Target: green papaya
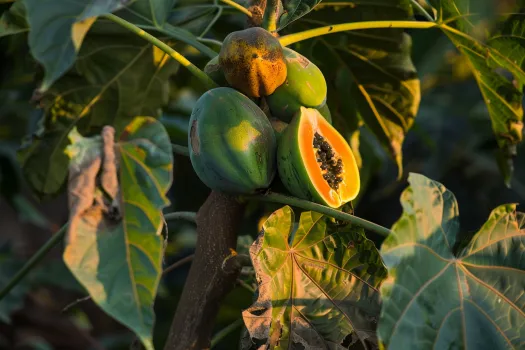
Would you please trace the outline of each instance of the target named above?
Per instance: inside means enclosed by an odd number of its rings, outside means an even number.
[[[317,109],[301,107],[281,136],[278,144],[277,157],[277,163],[279,178],[290,193],[297,197],[332,207],[337,208],[355,198],[360,190],[360,175],[354,155],[350,147],[342,135],[321,115]]]
[[[240,91],[244,94],[250,97],[258,97],[270,95],[285,81],[287,69],[281,44],[272,34],[260,27],[254,27],[230,33],[223,42],[219,55],[219,63],[224,72],[225,77],[230,86]]]
[[[301,106],[318,109],[325,105],[327,96],[327,85],[324,76],[318,67],[300,54],[288,48],[283,48],[287,70],[287,74],[285,82],[281,85],[270,95],[266,99],[273,116],[277,117],[286,122],[289,122]]]
[[[208,91],[201,96],[194,107],[190,119],[188,140],[191,162],[196,173],[203,183],[212,189],[228,193],[250,194],[269,187],[276,173],[276,140],[271,123],[259,107],[247,97],[234,89],[226,87],[220,87]]]
[[[204,68],[204,72],[213,80],[220,86],[226,87],[230,86],[229,85],[224,75],[224,73],[219,63],[219,58],[220,57],[216,56],[209,61]]]

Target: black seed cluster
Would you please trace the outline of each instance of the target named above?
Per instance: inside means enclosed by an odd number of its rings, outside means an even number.
[[[317,151],[317,161],[320,167],[323,172],[323,177],[327,182],[331,188],[337,191],[342,180],[341,174],[343,169],[342,160],[340,159],[335,160],[335,155],[330,145],[320,134],[316,132],[314,136],[313,142],[313,146]]]

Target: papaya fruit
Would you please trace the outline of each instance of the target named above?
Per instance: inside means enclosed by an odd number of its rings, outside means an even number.
[[[325,105],[327,96],[327,85],[324,76],[318,67],[302,55],[288,48],[283,48],[287,70],[287,74],[285,82],[281,85],[270,95],[266,99],[273,116],[277,117],[286,122],[290,122],[295,113],[298,112],[301,106],[318,109]]]
[[[284,132],[288,125],[288,124],[276,118],[272,118],[274,117],[270,118],[270,122],[272,126],[273,127],[277,142],[279,141],[281,136]]]
[[[220,86],[224,87],[228,87],[229,85],[224,75],[224,73],[219,63],[219,58],[220,57],[216,56],[209,61],[204,68],[204,72],[214,81]]]
[[[281,136],[278,144],[277,157],[277,166],[280,179],[289,192],[300,198],[316,202],[333,208],[337,208],[354,199],[360,190],[360,177],[358,167],[351,148],[339,132],[327,122],[317,109],[301,107]]]
[[[208,91],[199,98],[195,105],[190,118],[188,141],[191,162],[196,173],[203,183],[211,189],[227,193],[250,194],[269,187],[276,173],[276,152],[277,146],[273,128],[269,120],[259,107],[247,97],[236,90],[228,87],[220,87]]]
[[[226,79],[230,86],[240,91],[250,97],[257,97],[266,96],[271,94],[286,80],[287,69],[281,44],[272,34],[260,27],[254,27],[243,30],[230,33],[223,42],[219,55],[219,62]]]

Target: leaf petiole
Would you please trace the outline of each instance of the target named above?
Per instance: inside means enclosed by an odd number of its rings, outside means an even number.
[[[131,31],[157,47],[164,52],[177,61],[183,66],[187,68],[190,72],[204,84],[208,90],[219,86],[206,74],[178,52],[173,49],[167,44],[133,24],[119,17],[112,14],[107,14],[102,16],[103,17],[112,21]]]
[[[346,31],[369,29],[394,28],[426,29],[439,26],[434,22],[403,21],[364,21],[362,22],[353,22],[321,27],[291,34],[280,37],[279,40],[282,46],[286,46],[305,40],[323,35]]]
[[[279,8],[280,0],[268,0],[266,6],[263,19],[262,27],[271,33],[275,32],[277,31]]]

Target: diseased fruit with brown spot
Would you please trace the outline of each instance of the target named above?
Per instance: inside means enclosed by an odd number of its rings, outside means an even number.
[[[246,95],[252,97],[258,97],[270,95],[286,80],[287,72],[287,67],[284,58],[283,49],[279,41],[267,31],[259,27],[254,27],[243,30],[230,33],[225,39],[221,48],[219,55],[219,63],[229,84]]]

